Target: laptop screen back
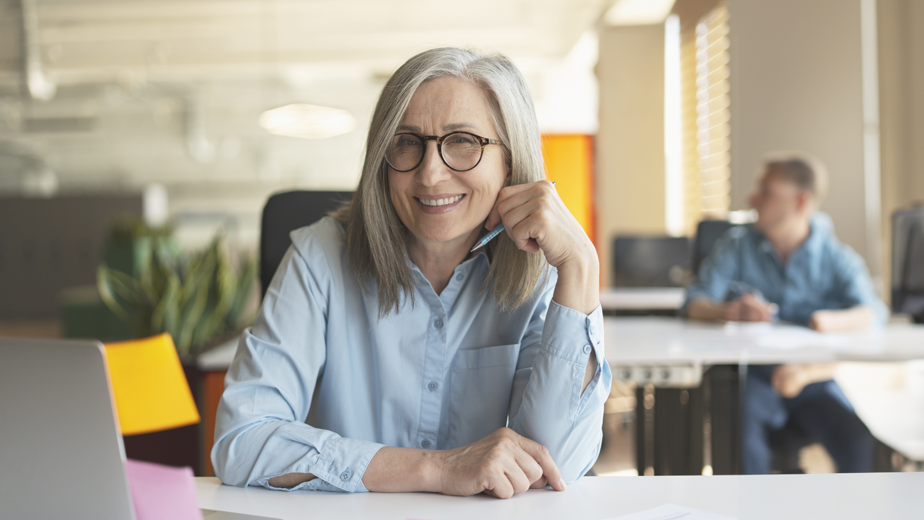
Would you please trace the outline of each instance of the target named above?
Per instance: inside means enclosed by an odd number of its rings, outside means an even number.
[[[109,520],[134,518],[124,467],[124,454],[112,402],[103,348],[97,341],[33,340],[0,338],[0,500],[5,518],[55,518]]]

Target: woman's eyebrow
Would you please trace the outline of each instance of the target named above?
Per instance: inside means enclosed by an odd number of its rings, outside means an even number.
[[[420,132],[422,131],[421,127],[416,126],[412,125],[399,125],[396,130],[402,130],[416,132]]]
[[[442,129],[444,131],[451,131],[460,129],[465,128],[470,128],[475,130],[479,130],[478,126],[467,122],[452,124],[444,126]]]

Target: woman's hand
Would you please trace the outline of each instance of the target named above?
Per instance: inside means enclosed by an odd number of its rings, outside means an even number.
[[[568,262],[585,261],[597,261],[595,248],[581,227],[561,200],[551,181],[539,181],[534,183],[508,186],[501,189],[494,207],[489,215],[485,225],[486,229],[492,229],[502,222],[508,235],[519,249],[534,253],[542,250],[549,264],[559,269]]]
[[[502,222],[508,235],[519,249],[533,253],[541,250],[549,264],[557,268],[559,279],[553,299],[560,305],[589,314],[599,305],[599,262],[594,246],[582,228],[561,200],[551,182],[539,181],[534,183],[509,186],[501,189],[494,207],[488,217],[485,228],[492,229]]]
[[[507,428],[500,428],[487,437],[471,444],[452,450],[438,452],[439,472],[439,492],[443,494],[465,496],[483,493],[498,498],[508,498],[531,489],[542,488],[549,482],[556,491],[564,491],[566,487],[558,468],[545,447]]]

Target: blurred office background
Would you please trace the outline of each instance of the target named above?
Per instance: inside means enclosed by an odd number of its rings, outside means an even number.
[[[801,149],[817,155],[830,168],[831,186],[823,210],[831,214],[839,237],[863,255],[884,298],[889,301],[891,214],[924,198],[924,3],[914,0],[481,0],[412,3],[395,0],[0,0],[0,335],[67,336],[95,335],[80,326],[90,321],[114,338],[131,332],[115,323],[100,324],[96,276],[100,263],[120,263],[131,275],[133,258],[119,260],[114,243],[122,230],[170,225],[171,247],[188,252],[201,251],[222,231],[234,265],[257,257],[261,212],[270,194],[291,190],[351,191],[358,180],[365,137],[374,103],[386,79],[408,57],[427,48],[450,45],[502,52],[512,58],[526,75],[535,100],[550,169],[568,202],[598,246],[604,287],[615,286],[612,241],[618,236],[690,237],[703,218],[723,218],[745,208],[764,152]],[[628,392],[608,404],[610,430],[617,432],[636,405]],[[609,471],[633,467],[630,451],[611,452]],[[669,283],[681,285],[690,273],[674,272]]]

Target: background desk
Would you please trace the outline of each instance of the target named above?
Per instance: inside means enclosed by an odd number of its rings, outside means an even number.
[[[636,455],[640,474],[648,467],[653,467],[656,475],[698,474],[703,466],[703,449],[702,422],[707,410],[711,418],[711,442],[713,471],[719,474],[737,473],[738,445],[737,424],[738,398],[747,364],[805,363],[844,361],[901,361],[924,358],[924,325],[891,325],[879,330],[834,334],[819,334],[802,327],[778,324],[720,324],[661,317],[606,317],[604,324],[607,359],[617,379],[636,382]],[[654,406],[645,406],[646,396],[654,396]],[[645,385],[654,385],[654,391],[645,394]]]
[[[221,485],[216,478],[196,478],[199,505],[204,508],[280,518],[285,520],[308,519],[381,519],[400,520],[415,518],[431,520],[516,519],[530,520],[563,519],[598,520],[631,513],[670,503],[726,515],[741,520],[815,520],[823,518],[842,520],[888,519],[892,520],[919,519],[924,515],[924,474],[918,473],[684,477],[586,477],[562,493],[546,490],[532,490],[508,500],[499,500],[484,496],[454,497],[423,493],[401,494],[374,493],[353,495],[337,493],[303,492],[286,493],[258,488],[238,488]]]
[[[683,288],[672,287],[656,288],[606,288],[601,291],[600,300],[604,315],[661,315],[674,316],[683,303],[685,294]]]

